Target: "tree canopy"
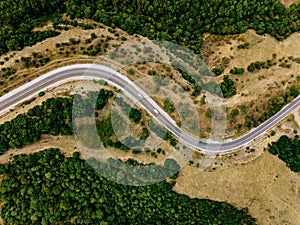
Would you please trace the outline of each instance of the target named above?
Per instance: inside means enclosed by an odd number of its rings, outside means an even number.
[[[291,170],[295,172],[300,172],[300,141],[296,136],[295,140],[290,138],[285,135],[282,135],[277,142],[273,142],[267,146],[270,153],[274,155],[278,155],[279,158],[284,161]]]
[[[21,0],[9,0],[1,2],[0,22],[1,26],[0,45],[0,55],[10,50],[20,50],[26,45],[35,43],[50,36],[50,34],[42,33],[40,38],[36,38],[36,33],[32,31],[33,27],[39,25],[48,20],[54,21],[61,20],[61,13],[67,13],[72,19],[77,18],[86,18],[101,22],[113,28],[118,27],[126,31],[130,34],[139,34],[147,37],[151,39],[160,39],[173,42],[187,47],[199,55],[200,51],[201,43],[203,33],[208,32],[214,34],[231,34],[242,33],[249,29],[255,29],[259,35],[267,33],[273,36],[278,40],[282,40],[292,33],[299,31],[300,27],[300,4],[292,4],[289,9],[286,9],[279,0],[237,0],[233,1],[229,0],[219,0],[203,1],[195,0],[175,1],[155,0],[151,1],[111,0],[104,1],[100,0],[93,1],[81,0],[57,0],[49,2],[44,0],[31,0],[27,1]],[[23,40],[24,35],[29,35],[30,42]]]
[[[29,155],[22,154],[14,157],[11,163],[0,166],[0,172],[2,176],[0,188],[0,197],[1,203],[0,214],[6,224],[55,224],[59,222],[70,224],[70,219],[76,224],[242,224],[255,224],[255,220],[247,214],[247,209],[238,210],[231,205],[224,202],[219,202],[203,199],[192,199],[184,195],[178,194],[172,191],[174,180],[170,183],[164,181],[149,186],[126,186],[115,183],[97,174],[86,161],[81,160],[78,153],[74,153],[73,157],[67,158],[57,149],[49,149],[41,152]],[[123,171],[119,170],[116,175],[122,179],[128,177]],[[174,160],[165,161],[164,167],[174,166]],[[130,160],[126,163],[133,165],[139,165],[134,160]],[[101,168],[106,167],[105,163],[98,163]]]

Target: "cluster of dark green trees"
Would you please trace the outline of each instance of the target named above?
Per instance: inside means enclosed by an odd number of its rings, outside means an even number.
[[[201,92],[203,90],[207,91],[218,96],[228,98],[234,96],[236,93],[236,87],[235,82],[226,75],[227,76],[224,76],[223,80],[220,85],[217,83],[213,81],[203,82],[202,80],[202,76],[210,77],[208,76],[220,75],[223,71],[220,70],[216,68],[213,72],[209,71],[206,65],[202,64],[202,61],[201,63],[202,67],[201,68],[200,75],[201,76],[197,75],[190,74],[179,68],[177,68],[181,74],[183,79],[187,80],[188,82],[192,84],[194,89],[192,93],[192,96],[197,97]],[[237,70],[237,72],[241,72],[242,68],[234,68],[236,69],[234,72]]]
[[[238,210],[225,202],[217,202],[209,200],[191,199],[186,196],[171,191],[175,181],[168,183],[164,181],[152,185],[135,187],[121,185],[111,181],[97,174],[86,161],[80,159],[78,152],[74,153],[73,157],[67,158],[62,155],[58,149],[49,149],[35,154],[15,156],[11,163],[0,166],[1,181],[0,190],[0,199],[2,203],[0,210],[1,216],[6,224],[55,224],[59,222],[63,224],[70,224],[70,220],[77,224],[255,224],[255,220],[247,214],[247,209]],[[121,179],[134,179],[123,169],[113,167],[118,164],[127,165],[137,165],[137,161],[129,160],[126,164],[110,159],[110,164],[90,160],[99,169],[100,175],[106,172],[113,173]],[[172,173],[179,169],[175,160],[166,160],[163,167],[159,166],[155,169]]]
[[[224,69],[222,68],[215,68],[211,71],[217,76],[221,75],[224,71]]]
[[[119,27],[131,34],[137,33],[152,39],[161,39],[174,42],[188,47],[196,53],[200,53],[201,41],[201,37],[203,33],[208,32],[215,34],[231,34],[244,32],[248,29],[255,29],[258,34],[269,33],[280,41],[292,33],[299,31],[300,11],[300,4],[292,4],[288,10],[281,4],[279,0],[254,0],[250,1],[246,0],[226,1],[220,0],[202,1],[196,0],[174,1],[155,0],[151,1],[109,0],[105,1],[99,0],[94,1],[82,0],[54,0],[50,2],[45,0],[32,1],[16,0],[1,1],[0,25],[2,24],[1,28],[0,43],[0,54],[13,49],[21,49],[23,45],[41,40],[42,38],[36,39],[36,34],[32,31],[33,27],[42,23],[48,20],[57,21],[62,13],[66,13],[72,18],[86,18],[93,19],[112,27]],[[30,42],[23,40],[24,35],[30,35],[25,39]],[[43,34],[44,38],[48,35]]]
[[[231,69],[230,72],[231,74],[235,74],[242,75],[244,72],[245,71],[244,68],[237,68],[235,67]]]
[[[220,87],[222,91],[224,97],[227,98],[234,96],[236,93],[236,86],[234,81],[227,76],[224,76],[223,82],[221,82]]]
[[[12,69],[11,67],[6,67],[8,68],[5,67],[1,69],[1,72],[3,72],[1,76],[3,78],[7,78],[15,74],[17,71],[16,69]]]
[[[97,172],[103,176],[117,182],[121,184],[130,184],[136,186],[141,186],[153,184],[157,183],[166,179],[167,178],[176,179],[178,172],[180,168],[179,164],[173,159],[167,158],[164,161],[163,166],[152,163],[148,164],[141,164],[136,161],[132,159],[127,160],[125,163],[119,160],[114,159],[110,158],[104,163],[100,163],[93,158],[87,160],[92,167]]]
[[[254,28],[259,34],[268,33],[280,40],[292,33],[299,30],[299,19],[300,5],[294,5],[287,9],[277,0],[251,1],[244,0],[230,1],[223,1],[219,0],[205,1],[192,0],[184,1],[165,1],[161,0],[149,1],[123,1],[119,0],[115,1],[97,1],[92,4],[88,1],[69,0],[67,4],[66,11],[72,18],[78,17],[83,18],[91,18],[97,21],[100,21],[110,26],[116,26],[122,28],[131,34],[138,33],[151,39],[162,39],[185,45],[199,54],[201,43],[200,36],[205,32],[209,32],[215,34],[229,34],[245,32],[247,29]]]
[[[42,134],[60,135],[69,135],[73,134],[72,117],[73,99],[77,100],[77,106],[82,103],[82,107],[76,107],[77,111],[74,109],[74,115],[78,117],[83,116],[91,116],[94,111],[101,109],[107,104],[109,98],[113,96],[112,91],[101,89],[99,97],[97,92],[89,92],[89,98],[83,100],[80,95],[74,96],[70,98],[50,98],[43,102],[41,106],[36,106],[28,111],[26,114],[22,114],[11,120],[0,125],[0,154],[2,154],[10,148],[19,148],[26,144],[30,144],[39,140]],[[93,106],[92,102],[96,102],[95,106]]]
[[[274,64],[273,60],[267,60],[267,62],[263,62],[257,61],[250,64],[247,68],[248,71],[251,72],[258,71],[263,68],[263,69],[267,68],[268,69],[273,66],[274,66]]]
[[[213,81],[210,81],[206,83],[203,83],[203,89],[211,93],[221,97],[229,98],[235,95],[236,93],[236,86],[235,82],[231,79],[230,79],[228,75],[225,75],[222,82],[219,84]]]
[[[201,76],[200,76],[198,75],[193,75],[186,72],[181,69],[178,69],[182,76],[182,78],[186,80],[192,84],[194,89],[192,93],[192,96],[196,97],[201,94],[202,89],[218,96],[228,98],[234,96],[236,93],[236,87],[235,82],[226,75],[227,76],[224,76],[223,80],[220,85],[213,81],[204,82],[203,83],[201,75],[202,76],[209,76],[220,75],[223,71],[216,68],[213,72],[209,71],[206,65],[202,65],[202,72],[200,71]],[[240,73],[244,69],[240,68],[234,68],[233,72],[237,72]]]
[[[50,20],[56,17],[60,17],[60,13],[64,13],[64,8],[63,1],[59,0],[56,0],[49,2],[45,0],[31,1],[20,0],[12,1],[9,0],[5,1],[1,1],[0,9],[0,22],[1,26],[0,33],[0,55],[9,51],[10,50],[21,50],[25,46],[31,46],[38,42],[50,37],[56,36],[60,33],[52,30],[42,31],[33,31],[34,27],[39,25],[43,22]]]
[[[165,98],[164,101],[164,105],[163,107],[164,109],[167,113],[172,114],[175,110],[175,108],[173,104],[169,99]]]
[[[202,86],[201,77],[200,78],[199,75],[194,76],[185,71],[178,66],[177,69],[181,74],[183,79],[187,80],[190,84],[192,84],[194,89],[192,93],[192,96],[196,97],[199,96],[202,90],[201,84]],[[201,75],[203,75],[202,73]]]
[[[15,30],[13,30],[15,29],[7,30],[3,27],[0,37],[0,54],[6,53],[6,52],[14,50],[21,50],[26,46],[32,46],[39,42],[40,42],[48,38],[56,36],[60,34],[61,33],[53,30],[39,31],[32,31],[31,28],[26,27]]]
[[[55,99],[47,99],[41,106],[37,106],[29,110],[27,114],[22,114],[10,121],[0,125],[0,152],[3,153],[10,148],[19,148],[26,144],[30,144],[39,140],[42,134],[48,134],[57,135],[59,134],[68,135],[72,134],[72,123],[71,119],[72,107],[72,100],[65,98],[57,98]]]
[[[269,112],[266,112],[265,116],[266,115],[273,115],[275,114],[282,109],[285,105],[298,96],[300,92],[299,91],[295,86],[293,86],[288,90],[287,91],[284,96],[280,96],[271,100],[271,104]]]
[[[279,158],[285,162],[292,171],[296,172],[300,172],[300,141],[298,136],[297,136],[293,139],[290,138],[285,135],[282,135],[277,142],[272,142],[268,147],[269,152],[274,155],[278,155]]]
[[[21,57],[20,60],[23,64],[24,69],[25,68],[34,67],[39,68],[37,67],[43,66],[49,62],[50,60],[51,59],[47,57],[43,57],[43,55],[39,54],[34,52],[33,54],[32,52],[32,57]]]
[[[264,112],[266,113],[263,115],[267,117],[261,119],[264,121],[267,120],[270,116],[274,115],[282,109],[285,105],[298,96],[300,92],[299,91],[295,86],[292,86],[285,94],[283,97],[279,97],[272,99],[270,108],[269,112]]]

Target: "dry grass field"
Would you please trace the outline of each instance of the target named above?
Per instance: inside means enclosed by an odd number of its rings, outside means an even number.
[[[295,33],[280,43],[268,35],[259,36],[252,29],[240,35],[226,36],[222,37],[208,34],[205,36],[202,51],[204,59],[210,69],[223,67],[224,71],[222,75],[217,77],[218,81],[222,81],[224,75],[229,75],[229,77],[235,81],[237,89],[237,95],[230,98],[225,101],[229,114],[235,109],[239,112],[232,118],[228,117],[227,126],[227,135],[239,135],[249,130],[244,126],[246,114],[254,120],[258,120],[265,112],[269,111],[271,100],[283,96],[293,85],[300,89],[300,66],[299,62],[300,56],[300,52],[298,46],[300,46],[300,33]],[[247,71],[248,66],[256,61],[265,62],[271,62],[272,66],[267,69],[262,69],[252,72]],[[230,74],[230,70],[235,67],[238,68],[244,68],[245,72],[241,75]],[[283,63],[290,64],[289,68],[279,66]],[[246,44],[249,46],[243,49],[237,47]],[[240,124],[241,126],[239,132],[235,127]]]
[[[194,167],[186,166],[181,171],[174,190],[179,193],[186,194],[193,198],[206,198],[221,201],[225,201],[241,208],[248,207],[250,215],[257,218],[258,224],[269,225],[296,225],[300,223],[299,210],[300,212],[300,179],[299,174],[292,173],[281,160],[265,151],[260,157],[253,161],[244,165],[239,165],[228,169],[211,171],[201,171]]]

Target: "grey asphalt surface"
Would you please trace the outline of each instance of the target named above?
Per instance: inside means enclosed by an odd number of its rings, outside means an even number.
[[[52,71],[16,89],[1,97],[0,98],[0,115],[8,111],[13,108],[18,104],[36,95],[40,92],[63,83],[74,80],[104,80],[111,84],[120,88],[124,93],[128,97],[145,109],[153,116],[155,120],[161,124],[178,138],[183,143],[195,149],[205,153],[224,153],[231,152],[236,149],[247,144],[260,136],[270,129],[300,106],[300,95],[275,115],[240,138],[234,140],[222,142],[216,142],[212,141],[206,142],[200,140],[188,134],[179,128],[166,112],[165,112],[142,90],[135,84],[126,77],[115,71],[107,67],[93,64],[75,64],[77,65],[68,66]]]

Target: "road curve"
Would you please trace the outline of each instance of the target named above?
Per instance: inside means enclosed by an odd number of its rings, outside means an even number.
[[[18,104],[37,95],[39,92],[44,91],[50,88],[69,81],[82,80],[105,80],[110,84],[118,87],[131,99],[145,109],[160,123],[173,134],[183,143],[195,149],[205,153],[223,153],[230,152],[238,148],[247,144],[260,136],[279,122],[297,108],[300,104],[300,96],[299,96],[272,117],[240,138],[234,140],[222,142],[204,142],[186,133],[178,127],[172,118],[163,110],[142,90],[125,76],[105,66],[93,64],[77,64],[60,68],[47,73],[32,81],[0,97],[0,115],[1,115],[13,108]]]

